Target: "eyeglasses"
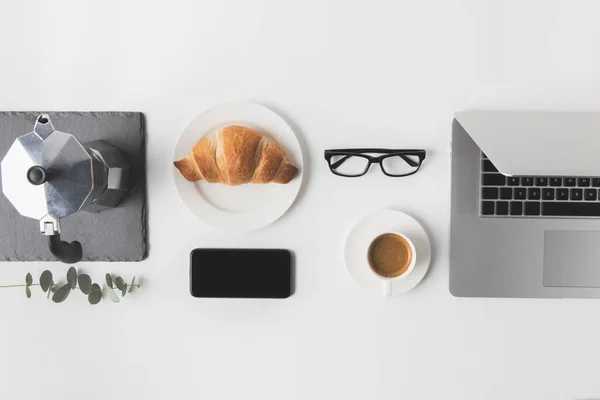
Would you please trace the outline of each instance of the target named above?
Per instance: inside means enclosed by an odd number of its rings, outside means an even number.
[[[365,175],[373,163],[379,164],[383,173],[388,176],[395,177],[402,177],[414,174],[419,170],[426,156],[426,150],[398,150],[365,148],[367,149],[345,149],[325,150],[324,156],[328,163],[331,172],[337,175],[345,177],[356,177]],[[367,154],[383,154],[376,156],[371,156]]]

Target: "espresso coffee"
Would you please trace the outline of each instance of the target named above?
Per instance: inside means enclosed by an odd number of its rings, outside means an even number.
[[[395,278],[400,276],[408,270],[414,257],[410,243],[403,237],[397,234],[391,233],[387,233],[379,236],[373,240],[368,249],[368,261],[371,268],[376,274],[386,278]]]

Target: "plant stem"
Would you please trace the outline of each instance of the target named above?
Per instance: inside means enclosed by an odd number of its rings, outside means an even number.
[[[14,285],[0,285],[0,288],[8,288],[21,287],[25,287],[28,285],[24,284],[18,284]],[[139,288],[142,286],[139,284],[134,284],[133,286],[137,288]],[[34,283],[30,285],[28,286],[40,286],[40,284],[36,284]],[[111,288],[103,288],[105,289],[100,289],[103,291],[110,289]],[[119,289],[118,288],[114,288],[114,290],[119,291]],[[78,286],[74,288],[76,289],[80,288]]]
[[[28,285],[24,284],[18,284],[16,285],[6,285],[0,286],[0,288],[5,288],[20,287],[24,287]],[[39,284],[32,284],[28,286],[39,286]]]
[[[121,290],[115,287],[113,288],[112,289],[116,292],[116,293],[120,293],[121,291]],[[135,284],[134,287],[139,288],[142,286],[138,284]],[[105,287],[107,288],[101,289],[103,291],[111,289],[112,288],[109,288],[110,287]],[[129,286],[128,287],[129,289]]]

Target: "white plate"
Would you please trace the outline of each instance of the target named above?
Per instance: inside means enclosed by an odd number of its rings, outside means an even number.
[[[293,203],[300,189],[303,175],[303,162],[301,146],[291,128],[278,114],[263,106],[248,102],[223,104],[210,109],[195,117],[182,133],[175,147],[174,154],[174,161],[184,158],[197,142],[203,137],[215,134],[217,130],[229,125],[242,125],[257,130],[282,147],[286,152],[291,162],[300,169],[292,181],[284,185],[272,183],[266,184],[247,184],[234,187],[219,183],[208,183],[204,181],[190,182],[182,177],[178,169],[172,166],[175,185],[179,195],[184,203],[192,213],[205,222],[212,226],[226,231],[239,232],[255,230],[271,224],[284,214]]]
[[[398,232],[404,234],[412,240],[416,250],[416,263],[414,269],[409,275],[393,280],[391,295],[396,296],[404,293],[412,289],[420,283],[428,270],[431,258],[431,250],[429,238],[423,227],[412,217],[404,213],[391,210],[381,210],[363,218],[352,228],[346,239],[344,250],[344,257],[346,266],[351,277],[364,289],[374,294],[381,296],[383,292],[384,280],[376,275],[370,268],[367,259],[368,248],[373,239],[384,233],[391,232]]]

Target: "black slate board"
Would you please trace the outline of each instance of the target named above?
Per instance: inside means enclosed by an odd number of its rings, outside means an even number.
[[[42,113],[49,113],[55,129],[72,134],[83,143],[95,140],[102,140],[119,148],[123,151],[132,167],[132,188],[118,207],[97,213],[83,211],[61,219],[61,238],[66,241],[79,240],[83,247],[83,261],[142,261],[147,255],[146,186],[146,153],[144,117],[142,113],[132,112],[0,112],[0,158],[3,159],[11,145],[17,137],[33,131],[33,127],[36,117]],[[56,261],[48,249],[47,238],[39,232],[39,221],[21,216],[4,195],[0,193],[0,261]]]

